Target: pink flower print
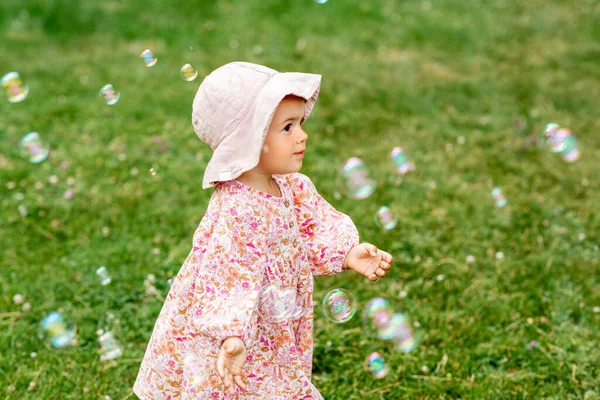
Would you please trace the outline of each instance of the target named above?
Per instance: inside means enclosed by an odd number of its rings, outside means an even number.
[[[242,283],[242,285],[243,289],[248,290],[250,285],[249,284],[249,283],[245,281],[245,282]]]
[[[256,222],[252,222],[251,225],[250,225],[253,230],[256,230],[258,227],[258,223]]]
[[[233,215],[237,216],[238,215],[236,210],[234,209],[236,208],[231,208],[230,210],[230,214]]]
[[[215,399],[217,399],[219,396],[219,392],[215,392],[217,391],[213,392],[212,391],[211,397]]]
[[[174,367],[175,365],[175,361],[173,360],[169,360],[168,364],[170,367]]]

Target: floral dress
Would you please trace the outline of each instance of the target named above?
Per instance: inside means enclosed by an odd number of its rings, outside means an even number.
[[[318,194],[309,178],[299,173],[272,176],[283,196],[276,197],[234,180],[217,183],[204,216],[193,237],[193,248],[174,281],[157,320],[133,388],[136,395],[143,400],[234,399],[323,399],[311,382],[313,313],[312,301],[313,275],[327,275],[341,272],[345,255],[359,240],[357,229],[348,216],[336,210]],[[216,370],[217,355],[222,341],[231,336],[240,336],[247,347],[247,357],[242,373],[246,388],[245,393],[235,386],[236,395],[228,395]]]

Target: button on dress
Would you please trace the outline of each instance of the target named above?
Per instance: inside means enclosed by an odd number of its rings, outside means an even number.
[[[157,320],[133,388],[136,395],[143,400],[240,399],[323,399],[311,381],[313,338],[313,310],[312,306],[313,276],[340,273],[346,253],[359,242],[358,231],[350,218],[332,207],[317,191],[309,178],[299,173],[272,176],[283,196],[277,197],[253,188],[235,180],[217,183],[206,212],[194,234],[193,247],[173,283]],[[239,336],[247,346],[247,357],[242,372],[247,387],[245,392],[237,387],[235,396],[227,393],[216,370],[217,355],[222,341],[231,336]]]

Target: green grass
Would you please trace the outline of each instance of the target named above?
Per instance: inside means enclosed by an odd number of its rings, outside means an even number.
[[[211,150],[194,135],[190,118],[192,99],[203,76],[226,62],[242,60],[264,64],[282,71],[299,71],[323,74],[321,97],[308,124],[309,142],[302,172],[310,176],[323,196],[354,219],[362,238],[394,254],[395,266],[389,277],[374,284],[350,273],[316,279],[316,302],[331,288],[344,287],[356,294],[360,311],[369,299],[381,295],[421,324],[423,338],[418,348],[409,354],[395,353],[389,344],[366,337],[358,316],[344,325],[331,324],[317,308],[315,321],[314,382],[326,399],[572,399],[600,399],[600,314],[592,310],[600,305],[599,232],[600,120],[600,7],[596,1],[385,1],[331,0],[322,6],[310,0],[187,1],[3,0],[0,11],[0,74],[18,70],[31,87],[29,98],[19,104],[0,103],[0,395],[7,399],[134,399],[131,389],[162,301],[145,293],[144,278],[154,273],[160,298],[168,292],[167,280],[176,274],[191,248],[191,240],[212,192],[201,190],[201,179]],[[380,184],[373,196],[363,201],[335,197],[336,169],[350,156],[361,156]],[[571,128],[582,146],[582,159],[570,165],[538,145],[526,146],[527,139],[552,121]],[[78,327],[79,346],[54,350],[38,339],[37,330],[43,315],[61,308]],[[42,164],[31,164],[19,157],[18,142],[30,131],[38,131],[51,142],[51,155]],[[114,361],[99,362],[96,330],[112,328],[125,353]],[[387,154],[395,146],[403,146],[418,168],[398,185]],[[378,350],[391,366],[389,376],[377,381],[361,368],[365,356]],[[390,232],[378,230],[372,216],[380,205],[388,205],[400,221]],[[121,92],[121,100],[113,108],[100,103],[96,92],[109,81]],[[179,79],[179,68],[190,61],[201,74],[192,84]],[[501,187],[510,204],[496,209],[489,193],[494,186]],[[148,47],[160,58],[156,66],[146,69],[138,55]],[[100,287],[94,272],[101,264],[107,266],[114,282]],[[32,305],[28,313],[12,302],[17,293]],[[62,198],[68,186],[75,190],[72,200]],[[27,217],[20,216],[18,205],[26,206]],[[155,177],[147,172],[153,165],[159,166]],[[521,130],[514,125],[515,117],[525,125]],[[532,339],[540,346],[527,348]]]

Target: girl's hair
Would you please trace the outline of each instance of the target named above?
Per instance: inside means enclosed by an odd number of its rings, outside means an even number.
[[[287,94],[282,100],[282,101],[288,99],[299,99],[304,101],[305,102],[307,101],[303,98],[292,94]]]

